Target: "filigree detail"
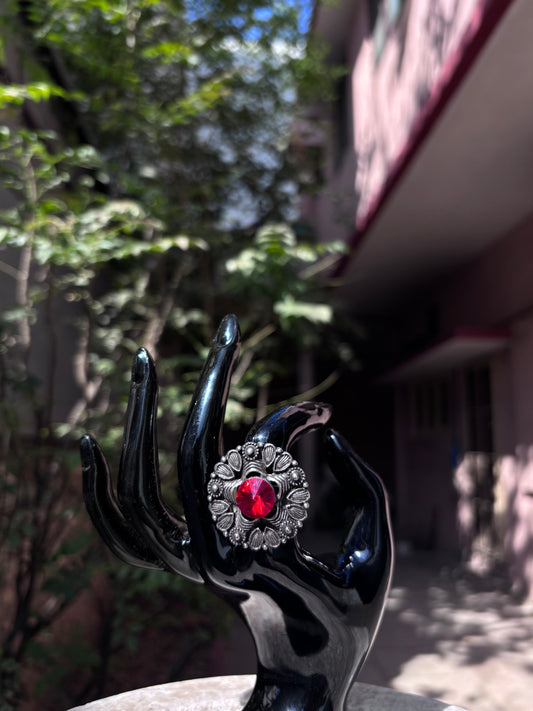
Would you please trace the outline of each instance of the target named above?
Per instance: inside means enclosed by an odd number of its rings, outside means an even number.
[[[248,442],[227,452],[215,466],[207,486],[208,506],[216,526],[233,545],[239,545],[256,551],[262,549],[275,548],[295,536],[307,516],[310,496],[304,471],[290,453],[270,443]],[[276,494],[276,504],[268,515],[261,518],[251,519],[244,515],[236,504],[236,491],[243,482],[250,477],[260,477],[270,483]]]

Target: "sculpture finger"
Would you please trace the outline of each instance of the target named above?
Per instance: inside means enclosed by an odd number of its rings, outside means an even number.
[[[383,578],[383,572],[390,569],[392,561],[392,546],[387,499],[381,480],[353,451],[347,442],[336,431],[330,430],[325,434],[326,453],[329,465],[354,509],[352,520],[340,550],[341,567],[349,579],[355,571],[364,567],[365,585],[369,590],[374,582],[378,584]]]
[[[154,363],[146,349],[140,348],[134,359],[124,435],[124,441],[118,479],[118,497],[122,511],[147,546],[171,569],[195,581],[201,580],[191,564],[188,535],[185,523],[176,517],[164,504],[161,497],[158,466],[156,424],[157,406],[157,380]]]
[[[220,561],[219,546],[223,544],[222,537],[211,524],[211,515],[207,507],[206,485],[211,473],[222,453],[222,430],[231,377],[240,347],[240,334],[236,316],[228,315],[222,320],[203,368],[188,414],[178,449],[178,472],[183,505],[193,548],[198,562],[203,566]]]
[[[277,409],[254,425],[247,435],[247,439],[259,443],[271,443],[278,447],[286,449],[302,435],[326,424],[331,416],[331,407],[325,403],[303,402],[283,406]]]
[[[104,541],[113,553],[122,561],[135,566],[156,569],[164,569],[163,563],[147,548],[140,541],[136,531],[128,524],[120,510],[113,493],[108,466],[97,442],[90,435],[85,435],[80,442],[80,450],[82,463],[83,483],[83,494],[87,510],[95,527]]]

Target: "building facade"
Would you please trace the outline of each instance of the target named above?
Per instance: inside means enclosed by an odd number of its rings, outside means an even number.
[[[312,29],[329,46],[329,61],[348,70],[339,84],[335,106],[309,108],[307,122],[321,130],[302,130],[296,139],[321,151],[320,190],[304,201],[304,213],[322,240],[343,239],[349,246],[349,254],[337,271],[344,300],[354,317],[366,324],[374,343],[369,399],[386,389],[392,394],[389,414],[377,411],[371,428],[392,452],[390,477],[397,538],[425,548],[451,549],[482,569],[498,560],[505,563],[517,590],[533,595],[533,86],[528,76],[533,60],[533,5],[525,0],[348,0],[334,4],[317,3]],[[388,431],[383,422],[389,417],[393,425]]]

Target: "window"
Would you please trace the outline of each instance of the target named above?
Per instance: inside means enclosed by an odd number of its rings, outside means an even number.
[[[492,452],[493,448],[492,419],[492,403],[490,369],[488,365],[482,365],[469,368],[466,372],[466,393],[469,436],[468,448],[473,451],[486,452]]]
[[[334,164],[336,169],[339,169],[341,165],[346,152],[349,148],[351,139],[351,123],[352,119],[351,98],[351,76],[348,72],[340,78],[337,83],[336,100],[334,110]]]
[[[368,5],[369,23],[373,38],[375,57],[376,62],[378,64],[384,49],[387,37],[394,29],[401,15],[402,9],[404,4],[404,0],[368,0]]]
[[[435,433],[447,429],[450,425],[450,389],[448,379],[432,381],[414,384],[411,389],[411,430],[414,435],[421,435]]]

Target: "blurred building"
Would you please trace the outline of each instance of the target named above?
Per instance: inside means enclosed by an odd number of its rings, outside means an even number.
[[[304,200],[304,213],[322,240],[343,239],[350,252],[335,274],[353,317],[365,325],[367,332],[366,388],[353,398],[354,426],[363,419],[375,449],[391,451],[391,487],[397,538],[416,546],[460,551],[471,563],[484,568],[500,557],[506,563],[516,587],[533,595],[533,79],[533,3],[526,0],[343,0],[317,3],[313,18],[314,32],[327,44],[330,63],[346,66],[334,106],[312,106],[298,125],[295,144],[313,156],[311,178],[320,188]]]

